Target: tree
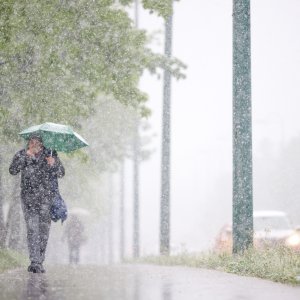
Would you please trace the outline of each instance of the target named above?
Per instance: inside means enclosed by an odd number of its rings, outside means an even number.
[[[163,56],[152,53],[146,46],[147,38],[145,31],[135,29],[132,25],[132,21],[122,7],[114,5],[114,1],[101,0],[95,1],[57,1],[46,2],[34,0],[29,2],[23,1],[10,1],[5,3],[1,15],[3,33],[0,40],[0,59],[3,63],[0,68],[1,83],[0,87],[1,95],[0,111],[3,134],[13,136],[18,131],[29,124],[42,122],[48,120],[72,124],[78,126],[78,115],[88,116],[95,108],[93,102],[99,93],[111,95],[117,100],[127,105],[142,109],[145,115],[147,112],[144,104],[147,99],[146,95],[138,89],[138,81],[144,69],[148,69],[153,72],[160,66],[173,67],[173,73],[179,75],[177,65],[173,65],[174,61],[166,65],[167,61]],[[148,8],[150,4],[146,1]]]
[[[82,129],[86,124],[83,120],[90,119],[103,109],[109,101],[117,101],[123,105],[130,107],[140,116],[149,114],[146,104],[147,97],[138,87],[138,80],[145,68],[154,73],[158,67],[167,68],[174,76],[181,77],[180,67],[181,63],[175,59],[167,59],[163,56],[153,53],[147,46],[147,32],[135,28],[124,7],[133,1],[96,0],[98,1],[79,0],[29,1],[9,0],[0,2],[0,136],[8,141],[9,145],[20,144],[17,133],[22,129],[30,125],[49,121],[69,124]],[[108,167],[107,161],[114,163],[124,155],[127,141],[124,137],[116,143],[105,143],[105,158],[95,155],[97,162],[93,165],[100,172]],[[166,5],[159,6],[158,1],[144,1],[144,7],[155,10],[162,16],[168,7]],[[109,119],[110,125],[119,117],[118,112]],[[99,142],[106,135],[102,132]],[[99,97],[104,100],[99,104]]]

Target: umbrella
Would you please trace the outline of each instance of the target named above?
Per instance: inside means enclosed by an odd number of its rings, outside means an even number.
[[[83,147],[88,146],[88,144],[78,133],[74,132],[70,126],[59,124],[47,122],[42,124],[33,126],[26,129],[19,133],[25,140],[29,139],[31,135],[35,134],[40,135],[43,141],[43,145],[47,148],[53,150],[65,152],[70,152],[79,149]]]

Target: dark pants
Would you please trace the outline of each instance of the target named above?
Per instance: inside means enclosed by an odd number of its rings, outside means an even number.
[[[46,248],[49,236],[51,222],[51,218],[50,214],[51,204],[45,203],[44,199],[30,199],[34,201],[35,205],[28,205],[28,197],[26,201],[22,201],[22,206],[26,224],[27,230],[27,239],[29,254],[30,261],[34,264],[41,264],[45,261],[45,256]]]

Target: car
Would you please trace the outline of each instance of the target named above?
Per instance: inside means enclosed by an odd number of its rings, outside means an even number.
[[[232,225],[230,224],[225,224],[220,230],[216,238],[214,247],[214,251],[217,252],[222,252],[231,253],[232,251]]]
[[[288,216],[285,212],[281,211],[272,211],[266,210],[264,211],[256,211],[253,213],[254,229],[254,247],[258,249],[263,249],[268,247],[285,246],[298,252],[300,252],[300,229],[299,227],[295,229],[292,226]],[[214,250],[218,252],[225,252],[230,253],[232,250],[232,224],[227,224],[222,227],[217,236],[215,241]]]

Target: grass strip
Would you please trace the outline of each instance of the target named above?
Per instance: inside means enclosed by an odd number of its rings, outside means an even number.
[[[217,270],[244,276],[250,276],[293,285],[300,285],[300,254],[283,247],[274,249],[274,248],[261,250],[251,249],[246,251],[242,254],[238,255],[234,255],[225,253],[220,254],[216,253],[206,253],[192,254],[184,253],[179,255],[169,256],[150,256],[139,259],[137,262],[174,266],[184,266]]]

